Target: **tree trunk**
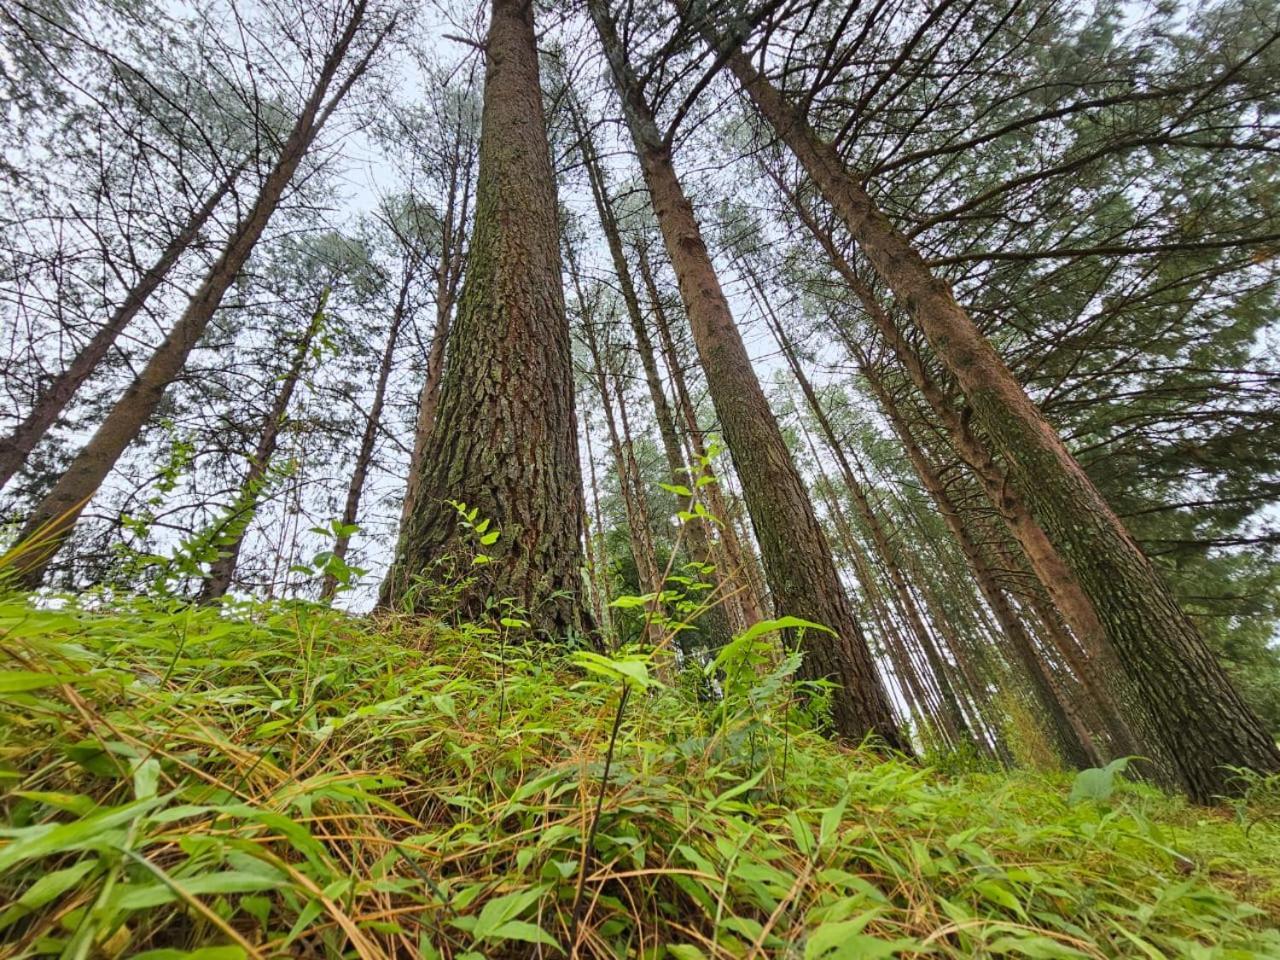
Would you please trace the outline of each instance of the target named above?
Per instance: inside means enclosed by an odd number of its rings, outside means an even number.
[[[211,565],[197,599],[200,604],[207,604],[224,597],[233,583],[248,526],[261,500],[262,489],[278,445],[279,434],[286,421],[292,398],[302,377],[313,341],[324,320],[324,306],[328,295],[326,291],[296,347],[289,366],[262,426],[261,432],[238,496],[222,526],[226,532],[218,544],[219,556]]]
[[[766,323],[778,344],[816,422],[829,452],[834,456],[847,494],[851,498],[868,534],[901,611],[926,660],[941,698],[944,720],[948,733],[957,741],[974,739],[953,688],[950,671],[935,646],[899,563],[896,548],[892,545],[881,521],[872,507],[865,491],[855,476],[842,444],[811,383],[800,364],[791,341],[770,309],[756,280],[748,265],[744,271],[765,317]]]
[[[5,486],[64,411],[82,384],[91,376],[117,339],[141,310],[213,214],[245,167],[241,163],[232,168],[166,246],[154,263],[141,275],[108,320],[77,353],[68,366],[40,392],[31,410],[9,435],[0,440],[0,488]]]
[[[667,368],[690,447],[692,461],[701,466],[703,474],[712,481],[702,488],[710,511],[720,524],[703,523],[703,538],[711,543],[710,533],[714,531],[719,536],[715,543],[724,553],[724,562],[721,566],[721,579],[728,584],[740,629],[746,629],[763,619],[761,592],[744,557],[743,548],[727,509],[719,479],[710,462],[663,304],[645,250],[642,246],[638,251],[638,263],[650,302],[655,326],[658,332]]]
[[[380,364],[373,399],[369,409],[348,488],[340,521],[341,528],[335,540],[333,554],[344,564],[349,551],[351,535],[348,529],[356,524],[364,486],[372,460],[385,402],[387,386],[393,365],[395,348],[406,313],[406,307],[413,278],[413,264],[407,264],[405,270]],[[336,595],[338,578],[330,572],[325,574],[322,584],[321,599],[330,600]]]
[[[435,575],[445,559],[460,560],[457,515],[450,501],[465,501],[500,530],[500,540],[485,549],[491,563],[466,569],[474,581],[461,598],[459,616],[483,615],[487,599],[512,601],[540,634],[558,637],[582,627],[580,570],[582,517],[570,335],[564,307],[555,188],[541,98],[532,4],[525,0],[494,0],[489,30],[475,220],[457,315],[451,330],[437,416],[425,446],[416,501],[401,536],[396,564],[384,587],[384,602],[397,601],[412,578]]]
[[[576,267],[571,260],[570,271],[583,314],[581,324],[594,369],[595,386],[601,402],[625,511],[633,558],[637,571],[640,591],[653,597],[646,605],[645,632],[648,640],[656,645],[662,641],[662,630],[656,622],[662,585],[651,534],[650,520],[642,482],[634,455],[628,421],[625,415],[625,398],[618,392],[618,407],[623,416],[624,433],[620,435],[614,412],[614,393],[608,368],[610,359],[600,346],[596,332],[595,323],[583,295]]]
[[[29,518],[18,539],[31,544],[14,563],[20,583],[31,588],[39,585],[49,562],[73,530],[79,516],[119,458],[153,414],[170,384],[181,372],[228,289],[248,259],[303,158],[319,131],[358,77],[365,69],[387,31],[383,32],[326,103],[326,96],[364,19],[366,0],[358,0],[343,30],[322,65],[318,79],[250,210],[237,226],[216,262],[210,268],[186,309],[91,438]]]
[[[602,225],[645,377],[672,483],[692,490],[694,479],[687,470],[671,408],[662,385],[653,343],[643,316],[618,224],[593,142],[578,113],[576,104],[570,103],[571,114],[598,215]],[[712,649],[718,649],[731,639],[728,619],[717,596],[722,596],[721,571],[711,573],[713,604],[701,616]],[[700,520],[691,520],[684,525],[684,536],[689,555],[699,565],[714,567],[705,524]],[[679,510],[688,513],[694,510],[694,494],[678,497]]]
[[[1088,597],[989,451],[929,376],[923,362],[866,285],[801,203],[796,202],[796,210],[817,238],[906,373],[940,421],[954,450],[969,468],[1020,548],[1035,574],[1077,636],[1089,647],[1088,653],[1080,651],[1074,639],[1061,632],[1051,635],[1060,653],[1084,683],[1110,737],[1114,752],[1119,756],[1141,754],[1141,748],[1120,711],[1121,698],[1113,688],[1122,685],[1117,677],[1108,683],[1099,663],[1116,662]],[[833,327],[853,354],[861,349],[839,323]]]
[[[811,630],[804,632],[803,677],[834,679],[833,718],[837,734],[855,740],[874,733],[891,747],[909,749],[900,735],[866,643],[841,585],[826,539],[735,325],[691,207],[672,166],[669,145],[663,142],[632,74],[603,0],[590,0],[589,7],[609,60],[669,256],[674,267],[713,400],[742,483],[777,612],[817,621],[834,632]]]
[[[1127,703],[1157,778],[1202,803],[1243,788],[1232,766],[1267,775],[1280,770],[1280,750],[1237,691],[1163,580],[1061,440],[953,295],[949,285],[933,276],[923,258],[877,206],[831,145],[823,141],[800,114],[738,49],[728,57],[728,65],[764,119],[791,150],[841,218],[865,256],[912,317],[960,387],[979,425],[995,444],[1030,509],[1090,600],[1132,689]]]
[[[855,357],[861,372],[870,385],[922,484],[930,495],[969,564],[980,592],[995,617],[1007,645],[1007,649],[1046,724],[1046,729],[1063,761],[1079,769],[1099,765],[1101,760],[1092,739],[1073,704],[1058,697],[1031,639],[978,546],[965,527],[943,483],[911,433],[892,396],[859,350]]]

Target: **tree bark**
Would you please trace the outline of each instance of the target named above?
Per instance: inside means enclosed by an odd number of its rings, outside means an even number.
[[[583,626],[580,576],[582,517],[570,336],[563,295],[555,187],[543,112],[532,8],[528,0],[494,0],[486,47],[486,73],[474,228],[456,317],[451,332],[437,418],[425,445],[416,502],[401,535],[396,564],[384,587],[384,602],[398,601],[413,578],[433,575],[446,558],[460,559],[457,514],[450,501],[465,501],[500,530],[500,540],[485,549],[492,562],[466,570],[475,579],[460,601],[459,616],[482,616],[488,598],[513,601],[539,634],[556,638]]]
[[[1088,597],[1133,691],[1126,704],[1158,779],[1201,803],[1243,789],[1231,766],[1267,775],[1280,770],[1280,750],[1237,691],[1163,580],[1061,440],[943,281],[934,277],[918,250],[893,226],[830,144],[822,140],[799,111],[759,72],[741,50],[730,51],[727,64],[758,111],[790,149],[841,218],[865,256],[912,317],[959,386],[983,431],[995,444],[1032,513]]]
[[[805,630],[802,675],[811,679],[832,679],[837,684],[833,701],[834,729],[841,736],[855,740],[874,734],[892,748],[910,749],[896,727],[890,706],[863,636],[841,584],[825,537],[735,325],[691,207],[672,165],[669,146],[663,142],[623,52],[604,0],[590,0],[588,5],[609,61],[668,253],[674,267],[713,400],[740,477],[777,612],[817,621],[833,631]]]
[[[224,249],[205,277],[183,313],[99,427],[26,522],[18,540],[31,545],[16,558],[15,569],[20,583],[34,589],[42,580],[49,562],[71,533],[85,507],[122,454],[153,414],[170,384],[177,378],[220,304],[225,293],[249,257],[310,145],[357,78],[363,73],[390,27],[386,28],[326,102],[328,91],[338,74],[351,43],[365,21],[366,0],[357,0],[350,16],[323,63],[316,82],[248,213],[237,225]]]

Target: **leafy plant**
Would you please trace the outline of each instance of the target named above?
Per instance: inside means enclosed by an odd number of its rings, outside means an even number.
[[[1073,781],[1071,791],[1068,799],[1070,803],[1078,803],[1087,800],[1103,803],[1110,799],[1115,789],[1117,776],[1124,772],[1133,758],[1129,757],[1119,757],[1101,768],[1089,768],[1078,772]]]
[[[350,618],[321,605],[296,602],[211,608],[91,595],[54,604],[13,595],[0,599],[0,930],[4,955],[167,958],[390,957],[464,958],[526,956],[762,957],[1257,957],[1280,956],[1280,838],[1275,821],[1260,820],[1247,841],[1238,828],[1135,783],[1120,804],[1068,803],[1060,774],[963,773],[953,777],[826,741],[781,676],[795,659],[777,644],[777,623],[729,645],[713,671],[726,699],[714,703],[655,680],[651,648],[627,648],[612,656],[569,654],[533,641],[513,610],[494,610],[510,622],[448,624],[419,617]]]

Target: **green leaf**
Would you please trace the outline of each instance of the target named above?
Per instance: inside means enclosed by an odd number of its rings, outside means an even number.
[[[1034,960],[1071,960],[1089,955],[1065,944],[1042,935],[1032,935],[1025,937],[1003,936],[987,945],[987,950],[993,954],[1010,954],[1028,957]]]
[[[1120,757],[1101,768],[1091,768],[1080,771],[1076,776],[1068,799],[1068,803],[1075,804],[1087,799],[1102,802],[1108,800],[1114,791],[1115,779],[1117,775],[1125,770],[1131,757]]]
[[[763,768],[752,777],[738,784],[713,798],[707,805],[706,810],[710,812],[715,810],[729,801],[745,793],[757,785],[769,768]]]
[[[631,686],[642,689],[659,685],[649,675],[646,663],[643,659],[622,657],[611,658],[589,651],[577,651],[572,656],[572,661],[587,672],[611,679],[619,679]]]
[[[0,930],[4,929],[18,919],[25,913],[35,910],[55,900],[98,866],[99,861],[95,859],[87,859],[70,866],[41,876],[12,904],[0,916]]]
[[[133,955],[132,960],[244,960],[246,954],[243,948],[235,945],[204,947],[190,951],[168,948],[153,950]]]
[[[667,945],[666,948],[667,953],[676,960],[706,960],[707,956],[699,947],[689,944],[678,944],[676,945]]]
[[[887,941],[861,932],[868,922],[879,914],[878,909],[867,912],[852,920],[823,924],[810,934],[805,945],[804,960],[874,960],[892,957],[902,949],[909,948],[912,942],[904,940]]]
[[[275,889],[287,884],[282,878],[274,878],[258,873],[239,871],[227,871],[174,880],[174,884],[184,893],[194,896],[227,894],[254,893]],[[118,909],[132,911],[158,906],[180,899],[179,893],[167,883],[156,883],[144,885],[125,885],[117,888],[112,900],[112,905]]]
[[[819,848],[826,848],[828,844],[837,837],[840,825],[850,797],[846,792],[835,805],[825,811],[821,819],[819,837]]]
[[[18,836],[0,850],[0,872],[24,861],[49,855],[83,849],[110,840],[105,835],[107,831],[126,824],[159,804],[162,798],[153,797],[122,806],[105,809],[95,814],[70,823],[53,825],[45,824],[16,831]]]
[[[488,939],[495,940],[516,940],[533,943],[541,943],[560,949],[560,945],[558,941],[538,925],[524,921],[512,920],[503,924],[489,934]]]
[[[497,929],[517,917],[525,910],[539,899],[546,890],[546,886],[538,886],[492,899],[486,902],[475,922],[471,932],[476,939],[482,940],[493,936]]]
[[[71,677],[64,675],[58,675],[32,671],[9,670],[0,672],[0,696],[17,693],[24,693],[60,684]]]
[[[157,795],[161,768],[158,758],[150,757],[138,764],[133,773],[133,781],[136,800],[143,800]]]

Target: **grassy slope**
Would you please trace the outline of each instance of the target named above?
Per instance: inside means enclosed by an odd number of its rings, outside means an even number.
[[[305,607],[252,608],[238,617],[130,602],[100,610],[38,610],[14,597],[0,602],[0,905],[0,955],[151,956],[557,957],[576,941],[580,957],[766,957],[1280,957],[1280,828],[1268,820],[1244,827],[1229,813],[1199,811],[1133,786],[1104,803],[1067,804],[1070,780],[1056,775],[948,775],[833,747],[808,732],[780,729],[781,697],[761,688],[718,712],[675,689],[638,690],[629,699],[591,856],[580,874],[620,687],[606,678],[474,628],[458,631],[391,620],[375,624]]]

